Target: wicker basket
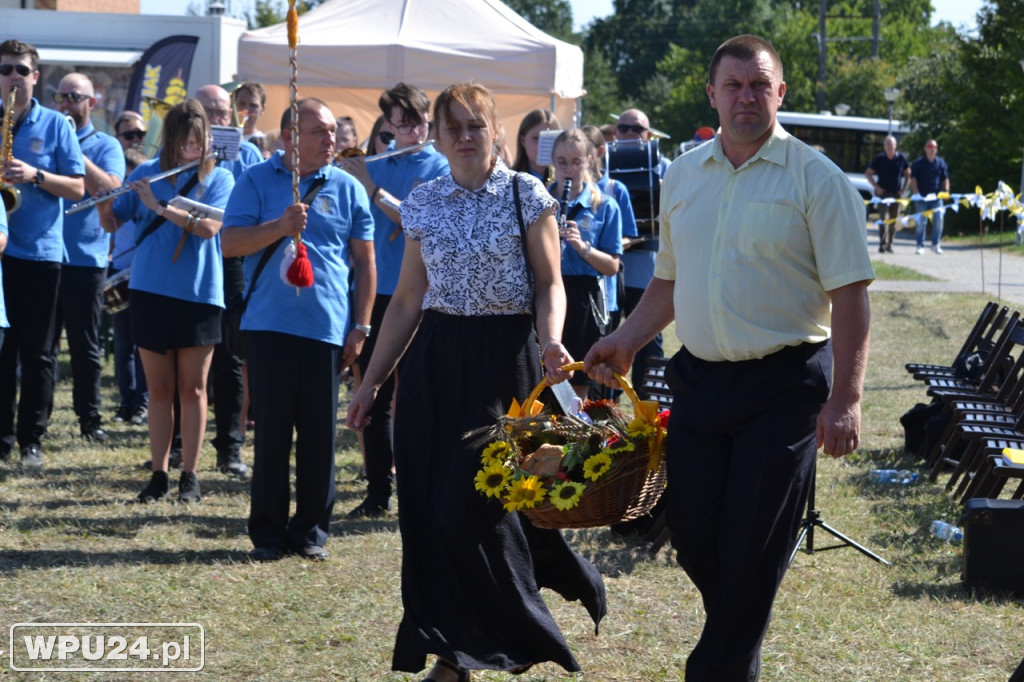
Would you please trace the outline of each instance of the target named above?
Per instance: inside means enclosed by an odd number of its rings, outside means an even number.
[[[666,464],[663,456],[657,469],[648,471],[649,453],[645,447],[637,447],[635,451],[617,456],[611,470],[597,482],[589,484],[575,507],[565,510],[558,510],[551,502],[545,501],[532,508],[521,510],[534,525],[541,528],[583,528],[605,526],[635,519],[649,512],[658,501],[666,486]],[[624,377],[616,375],[617,380],[635,407],[640,400],[630,383]],[[527,412],[546,384],[541,381],[523,404]],[[578,362],[564,367],[568,371],[582,370],[584,363]]]

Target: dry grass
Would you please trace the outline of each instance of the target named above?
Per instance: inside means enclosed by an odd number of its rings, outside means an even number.
[[[421,676],[390,673],[390,650],[401,607],[398,576],[401,549],[395,521],[349,522],[343,514],[362,499],[353,436],[342,430],[338,480],[339,496],[328,563],[288,559],[264,566],[246,562],[247,486],[213,472],[210,446],[200,467],[205,500],[196,508],[164,503],[140,507],[130,502],[145,482],[146,439],[143,429],[111,425],[118,447],[96,448],[77,439],[67,382],[61,382],[50,436],[43,442],[47,468],[42,478],[23,478],[10,463],[0,469],[0,626],[21,622],[199,622],[207,629],[205,679],[418,680]],[[957,511],[936,484],[896,488],[869,484],[866,471],[888,464],[906,466],[898,417],[924,394],[901,368],[906,361],[948,361],[985,301],[979,297],[930,294],[873,294],[873,341],[864,406],[864,450],[842,461],[822,460],[819,471],[818,505],[825,521],[886,557],[893,565],[886,568],[850,549],[798,555],[782,586],[764,653],[765,682],[821,680],[1004,681],[1020,659],[1024,610],[1019,602],[1002,594],[971,594],[960,585],[961,550],[931,538],[926,527],[932,518],[954,519]],[[551,596],[549,602],[585,671],[576,680],[681,680],[687,654],[698,637],[703,618],[698,595],[667,549],[650,559],[642,549],[602,529],[569,532],[575,545],[604,571],[609,593],[609,614],[596,638],[583,608]],[[548,663],[517,679],[528,681],[575,679]],[[72,675],[3,672],[2,679],[73,679]],[[502,672],[473,675],[480,680],[512,680]],[[180,680],[199,675],[163,673],[146,677]],[[830,545],[830,537],[818,531],[816,546]],[[135,679],[128,673],[88,679]],[[111,406],[114,389],[108,380],[104,388]]]

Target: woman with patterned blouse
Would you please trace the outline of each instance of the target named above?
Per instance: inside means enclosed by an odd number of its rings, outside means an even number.
[[[377,347],[349,410],[348,425],[356,430],[363,427],[377,388],[402,359],[402,380],[397,387],[394,444],[398,483],[399,523],[403,542],[402,591],[404,614],[395,640],[392,668],[415,673],[425,666],[428,653],[438,656],[428,681],[469,680],[469,668],[520,672],[537,663],[554,661],[570,672],[580,669],[538,591],[549,587],[569,600],[581,600],[597,624],[606,611],[604,584],[595,566],[572,551],[559,531],[536,529],[519,513],[509,513],[473,489],[481,452],[462,438],[463,433],[495,422],[493,409],[525,397],[545,372],[549,383],[569,378],[559,367],[572,360],[560,341],[565,298],[558,266],[559,248],[554,211],[556,203],[533,176],[511,172],[493,151],[501,130],[493,98],[487,88],[472,83],[449,86],[434,104],[438,148],[449,160],[451,173],[412,190],[401,209],[407,244],[398,286],[384,318]],[[513,183],[518,183],[522,227],[516,213]]]

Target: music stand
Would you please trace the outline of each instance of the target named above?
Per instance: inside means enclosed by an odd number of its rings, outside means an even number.
[[[788,563],[791,564],[804,541],[806,539],[805,553],[812,554],[816,551],[823,551],[850,546],[872,559],[887,566],[892,564],[875,553],[830,526],[821,520],[821,514],[815,507],[816,471],[816,461],[812,470],[812,479],[806,507],[806,516],[801,522],[801,529]],[[814,527],[819,527],[842,542],[831,546],[814,548]]]

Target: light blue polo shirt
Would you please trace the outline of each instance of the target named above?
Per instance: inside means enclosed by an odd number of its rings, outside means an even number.
[[[574,220],[583,240],[599,250],[609,254],[618,255],[622,254],[622,221],[621,210],[614,198],[602,194],[600,203],[596,210],[592,208],[593,202],[592,192],[595,185],[588,183],[581,194],[569,205],[570,214],[576,205],[581,205],[581,209],[576,214]],[[579,275],[597,277],[601,275],[578,254],[575,249],[567,245],[562,251],[561,264],[562,275],[574,276]]]
[[[81,149],[75,132],[61,113],[43,106],[33,97],[31,105],[14,137],[12,156],[47,173],[68,176],[85,176],[85,167]],[[64,200],[30,182],[15,185],[21,191],[21,206],[9,217],[10,235],[5,255],[32,261],[64,262],[66,255],[63,236],[64,216]]]
[[[382,187],[390,194],[400,201],[404,200],[415,187],[449,173],[448,160],[431,145],[420,151],[371,162],[366,167],[374,183]],[[375,204],[371,204],[371,211],[375,226],[374,242],[377,273],[377,295],[392,295],[397,285],[404,249],[405,241],[399,227]]]
[[[65,216],[63,234],[68,258],[67,263],[74,266],[105,268],[108,264],[108,258],[110,243],[110,234],[104,231],[100,225],[98,208],[94,206],[89,209]],[[82,152],[88,159],[102,170],[123,180],[126,170],[123,148],[113,136],[97,131],[91,122],[87,126],[77,131],[77,136]]]
[[[187,236],[177,261],[171,262],[184,231],[170,220],[166,220],[139,244],[134,253],[129,288],[192,302],[224,307],[223,280],[223,265],[219,233],[209,240],[191,233]],[[220,208],[226,205],[235,183],[234,178],[228,170],[216,167],[208,176],[189,191],[188,198]],[[158,217],[142,203],[136,192],[129,192],[114,199],[113,211],[121,221],[134,220],[136,239],[142,236],[148,224]],[[170,201],[197,172],[194,168],[150,184],[154,195],[160,201]],[[160,173],[159,158],[142,163],[129,177],[129,182]]]
[[[253,287],[253,274],[262,255],[262,250],[246,256],[244,262],[247,294],[251,294],[241,325],[242,330],[278,332],[312,339],[339,346],[344,344],[349,318],[350,240],[373,241],[374,223],[364,186],[344,171],[329,165],[300,180],[299,192],[303,197],[316,177],[324,177],[325,181],[309,207],[306,228],[301,236],[314,272],[314,286],[300,289],[284,283],[279,274],[285,250],[291,241],[287,239],[278,246]],[[224,220],[224,228],[257,226],[280,217],[293,202],[291,187],[292,173],[283,165],[283,152],[278,151],[269,159],[248,169],[239,179],[228,203]]]
[[[630,196],[628,190],[622,182],[616,181],[611,181],[606,173],[596,183],[603,193],[612,196],[618,202],[622,216],[622,229],[624,238],[638,237],[638,233]],[[617,311],[619,307],[617,296],[618,292],[617,275],[605,276],[607,310],[611,312]],[[625,257],[624,253],[621,258]]]

